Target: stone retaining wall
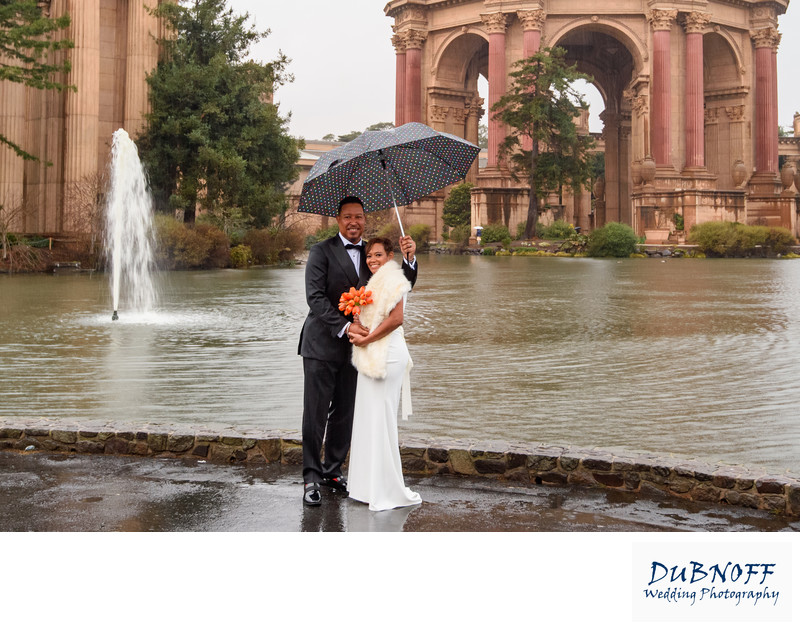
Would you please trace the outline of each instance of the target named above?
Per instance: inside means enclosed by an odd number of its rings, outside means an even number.
[[[714,502],[771,511],[777,514],[800,518],[800,479],[741,467],[680,460],[652,455],[611,453],[593,449],[498,442],[478,442],[405,438],[400,445],[404,471],[411,474],[477,476],[524,484],[575,484],[636,492],[648,486],[691,501]],[[62,420],[0,418],[0,449],[23,451],[32,450],[55,452],[195,458],[218,463],[270,462],[302,465],[302,443],[299,434],[285,431],[213,429],[190,430],[178,427],[148,427],[134,431],[110,426],[70,424]]]

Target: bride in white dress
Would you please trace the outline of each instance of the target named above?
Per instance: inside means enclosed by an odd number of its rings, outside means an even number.
[[[397,416],[402,394],[404,419],[411,413],[408,383],[408,373],[412,364],[405,341],[402,327],[405,298],[411,287],[400,267],[392,258],[393,248],[389,239],[376,238],[367,243],[365,260],[373,275],[366,288],[372,291],[373,303],[362,307],[360,321],[370,332],[366,335],[349,334],[353,346],[353,363],[359,372],[357,385],[348,476],[348,489],[350,498],[369,504],[369,510],[379,511],[422,503],[420,495],[405,486],[398,444]]]

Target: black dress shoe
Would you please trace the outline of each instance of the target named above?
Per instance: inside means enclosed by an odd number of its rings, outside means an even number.
[[[313,506],[317,506],[321,505],[321,494],[319,484],[315,483],[305,483],[304,490],[303,501],[305,505]]]
[[[338,476],[334,477],[325,478],[322,482],[322,484],[331,488],[335,490],[347,493],[347,479],[343,476]]]

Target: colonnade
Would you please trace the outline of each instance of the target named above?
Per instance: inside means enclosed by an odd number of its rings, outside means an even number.
[[[14,229],[43,232],[62,232],[76,229],[74,210],[76,191],[87,186],[106,166],[112,131],[123,126],[133,137],[141,130],[149,104],[146,74],[155,67],[158,57],[159,22],[147,9],[157,4],[157,0],[116,0],[112,3],[95,0],[52,0],[39,3],[46,14],[55,17],[68,13],[71,19],[70,27],[54,37],[71,39],[75,47],[58,55],[67,55],[71,63],[71,71],[57,80],[77,88],[62,92],[37,90],[8,82],[0,82],[0,131],[43,161],[25,163],[7,147],[0,147],[0,205],[10,208],[25,204],[29,209],[17,218]]]
[[[682,167],[686,169],[706,169],[704,113],[705,108],[703,35],[709,31],[713,15],[702,11],[680,12],[672,8],[654,8],[646,15],[652,30],[652,55],[649,90],[650,114],[645,144],[658,167]],[[756,101],[755,106],[755,164],[757,172],[778,172],[777,117],[777,46],[781,37],[773,26],[751,31],[755,52]],[[518,10],[513,14],[498,12],[479,14],[488,39],[488,111],[505,94],[507,78],[506,35],[509,18],[514,14],[523,28],[523,56],[527,58],[539,50],[546,16],[544,9]],[[396,94],[395,121],[397,125],[413,121],[425,121],[421,88],[421,58],[427,32],[418,28],[409,28],[395,33],[393,41],[396,51]],[[673,42],[672,28],[679,18],[685,32],[685,152],[682,165],[675,163],[672,144],[673,114],[672,108]],[[505,134],[502,123],[490,117],[488,123],[488,167],[498,167],[499,148]]]

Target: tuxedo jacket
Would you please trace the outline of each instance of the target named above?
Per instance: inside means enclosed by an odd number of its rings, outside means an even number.
[[[346,317],[338,308],[340,296],[352,287],[359,288],[367,284],[371,274],[366,264],[366,254],[362,251],[360,272],[356,272],[354,265],[338,233],[332,237],[314,245],[310,250],[305,272],[306,299],[310,310],[302,329],[297,353],[306,358],[337,362],[349,361],[351,346],[346,334],[338,338],[339,333],[348,321],[352,321],[352,316]],[[402,268],[412,287],[417,279],[417,268],[412,269],[404,260]]]

